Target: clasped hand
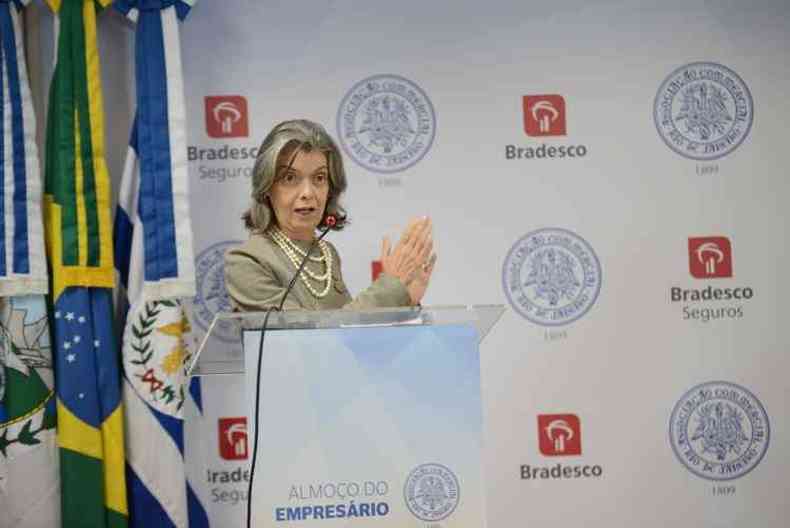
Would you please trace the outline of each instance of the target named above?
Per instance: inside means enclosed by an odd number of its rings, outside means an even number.
[[[388,236],[383,238],[380,258],[383,272],[398,278],[406,286],[413,306],[420,303],[428,287],[437,257],[433,251],[432,228],[431,220],[427,217],[413,219],[409,224],[397,244],[392,248]]]

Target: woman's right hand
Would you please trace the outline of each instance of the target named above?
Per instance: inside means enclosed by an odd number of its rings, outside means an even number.
[[[387,236],[383,238],[380,260],[382,264],[382,272],[398,278],[408,288],[419,275],[423,266],[428,264],[433,258],[432,223],[428,217],[412,219],[396,245],[393,249]],[[414,304],[419,303],[420,299],[411,299]]]

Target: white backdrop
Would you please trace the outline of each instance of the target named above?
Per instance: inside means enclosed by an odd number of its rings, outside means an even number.
[[[366,286],[382,234],[397,234],[412,215],[432,216],[439,259],[426,304],[505,303],[509,309],[482,347],[488,526],[552,525],[649,526],[786,526],[790,508],[786,502],[788,459],[788,338],[779,327],[790,289],[783,277],[788,249],[785,205],[789,196],[785,150],[790,84],[790,6],[784,0],[740,2],[669,1],[549,2],[314,2],[309,4],[229,0],[199,3],[183,28],[184,65],[190,128],[190,171],[201,296],[194,311],[198,329],[221,307],[221,254],[230,242],[246,238],[239,217],[248,204],[252,153],[269,129],[281,120],[302,116],[322,123],[338,138],[338,118],[353,110],[343,100],[363,80],[376,76],[377,88],[393,90],[388,109],[379,97],[379,113],[411,120],[399,138],[416,147],[391,146],[401,172],[372,171],[370,159],[344,158],[350,183],[346,202],[353,224],[343,233],[330,235],[344,258],[344,273],[353,292]],[[217,419],[244,415],[240,379],[229,378],[204,384],[204,416],[190,422],[191,467],[216,527],[237,523],[244,503],[216,498],[237,485],[212,481],[211,472],[242,467],[219,456]],[[561,255],[547,269],[572,273],[564,291],[561,273],[550,276],[546,287],[569,298],[586,288],[572,286],[586,268],[589,298],[550,326],[523,316],[525,300],[512,304],[503,287],[503,274],[514,265],[521,298],[547,307],[529,273],[539,268],[531,258]],[[712,463],[704,478],[690,471],[672,449],[669,417],[686,392],[703,383],[735,383],[736,397],[717,406],[695,406],[688,434],[706,433],[692,441]],[[732,149],[716,160],[698,160],[669,148],[654,118],[655,103],[664,101],[663,83],[679,68],[693,63],[690,90],[676,91],[671,119],[684,140],[714,139],[735,129]],[[580,420],[581,455],[553,456],[541,451],[538,415],[573,414]],[[525,133],[524,96],[560,95],[565,105],[566,135],[536,136]],[[689,248],[689,237],[726,237],[731,245],[732,277],[695,278],[690,271],[697,253]],[[526,236],[546,227],[589,249],[517,256],[532,242],[551,242]],[[752,292],[751,299],[672,301],[672,288],[703,290],[709,287]],[[713,481],[713,467],[745,457],[750,461],[730,481]],[[523,466],[552,468],[560,463],[572,478],[524,478]],[[353,126],[368,149],[386,158],[384,139],[376,143],[358,116]],[[525,157],[530,154],[574,146],[577,157]],[[770,427],[760,439],[761,404]],[[714,396],[733,385],[709,385]],[[520,148],[523,159],[507,159]],[[234,347],[218,339],[211,346]]]

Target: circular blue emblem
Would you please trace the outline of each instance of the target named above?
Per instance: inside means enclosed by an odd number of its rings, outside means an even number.
[[[434,140],[436,125],[435,113],[431,102],[423,90],[410,80],[394,75],[376,75],[362,80],[355,84],[342,100],[337,113],[337,126],[339,140],[346,154],[368,170],[383,173],[392,173],[402,171],[415,164],[428,152]]]
[[[732,480],[747,474],[759,464],[768,448],[770,436],[769,418],[760,401],[749,390],[733,383],[718,381],[700,384],[692,388],[678,401],[672,412],[669,425],[670,442],[676,456],[685,467],[696,475],[709,480]]]
[[[442,520],[452,514],[459,502],[459,486],[458,479],[452,471],[443,465],[432,463],[420,465],[409,473],[404,486],[404,497],[408,508],[414,516],[424,521],[432,522]]]
[[[194,319],[203,330],[207,331],[216,314],[220,312],[228,312],[232,310],[224,279],[224,254],[229,248],[240,245],[241,241],[224,241],[215,244],[201,252],[196,259],[196,266],[197,292],[194,302],[193,311]],[[230,343],[238,342],[239,336],[233,325],[227,322],[220,322],[215,329],[213,335],[223,341]]]
[[[529,233],[516,242],[507,255],[503,267],[503,287],[508,300],[515,310],[528,320],[543,326],[557,326],[567,324],[583,316],[594,304],[600,291],[602,280],[602,273],[599,261],[591,246],[577,234],[561,228],[544,228]]]
[[[741,78],[732,70],[719,64],[706,62],[696,62],[680,67],[670,74],[658,90],[654,103],[654,121],[660,136],[671,149],[687,158],[703,161],[713,160],[725,156],[737,148],[749,133],[753,120],[753,101],[749,89]]]

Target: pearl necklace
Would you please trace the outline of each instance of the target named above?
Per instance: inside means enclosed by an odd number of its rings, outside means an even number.
[[[300,273],[300,277],[303,283],[311,294],[317,298],[323,298],[328,294],[331,288],[332,280],[332,258],[328,244],[322,240],[317,243],[321,252],[321,257],[308,257],[312,262],[324,262],[325,272],[321,274],[317,274],[304,267]],[[307,252],[301,248],[277,228],[273,228],[270,232],[270,236],[275,243],[280,247],[296,269],[299,269],[302,259],[306,256]],[[308,277],[320,283],[325,281],[326,283],[324,287],[320,292],[315,289],[308,279]]]
[[[306,257],[306,251],[303,249],[289,238],[278,228],[273,228],[271,232],[272,238],[277,237],[281,243],[283,243],[302,257]],[[314,262],[324,262],[326,259],[326,255],[322,250],[322,255],[317,257],[311,255],[309,259]],[[319,245],[325,244],[326,242],[320,241]]]

